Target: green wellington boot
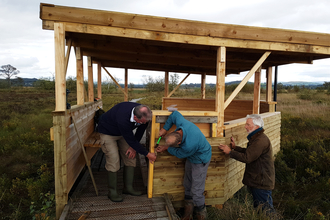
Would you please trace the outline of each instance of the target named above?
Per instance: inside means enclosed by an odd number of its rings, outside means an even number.
[[[109,188],[108,197],[109,199],[114,202],[122,202],[123,200],[123,198],[118,194],[117,189],[117,172],[114,172],[108,171],[108,190]]]
[[[137,191],[133,189],[134,170],[134,167],[130,166],[125,166],[124,169],[124,186],[123,193],[125,194],[129,194],[134,196],[138,196],[142,195],[142,193],[141,191]]]

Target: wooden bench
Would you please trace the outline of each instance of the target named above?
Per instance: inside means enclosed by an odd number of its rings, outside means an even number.
[[[86,153],[87,156],[89,161],[91,161],[91,159],[103,144],[103,143],[100,138],[100,134],[98,132],[94,131],[87,139],[84,144],[85,149]],[[98,167],[98,170],[100,170],[100,169],[104,155],[102,152],[102,154],[101,161]]]
[[[100,148],[102,145],[103,144],[101,140],[100,139],[100,134],[98,132],[94,131],[87,139],[84,144],[84,147],[93,147]]]
[[[99,148],[103,145],[103,143],[100,138],[100,134],[98,132],[94,131],[87,139],[84,144],[84,146],[86,149],[86,153],[89,160],[91,160],[91,159]],[[137,158],[139,161],[141,169],[143,182],[145,186],[147,186],[148,176],[148,170],[146,160],[144,155],[138,154]],[[104,153],[102,153],[101,161],[98,167],[98,169],[99,171],[102,164],[103,156],[104,158]]]

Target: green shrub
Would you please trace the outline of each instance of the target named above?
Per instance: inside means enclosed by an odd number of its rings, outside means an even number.
[[[329,170],[330,166],[330,139],[307,138],[303,140],[282,142],[281,147],[281,152],[277,154],[275,162],[276,172],[276,189],[275,198],[281,205],[284,210],[283,213],[286,217],[294,218],[298,213],[302,213],[310,207],[314,207],[313,212],[314,214],[319,212],[329,217],[330,213],[330,189],[329,184],[330,174]]]
[[[312,94],[311,90],[305,89],[303,90],[297,94],[297,98],[304,100],[312,100],[313,98],[313,92]]]

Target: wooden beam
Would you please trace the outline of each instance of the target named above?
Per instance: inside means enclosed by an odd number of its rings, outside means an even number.
[[[165,86],[164,97],[167,97],[169,93],[169,73],[167,70],[165,73],[165,78],[164,82]]]
[[[260,110],[260,97],[261,79],[261,66],[256,70],[255,74],[254,85],[254,91],[253,108],[253,114],[259,114]]]
[[[205,99],[205,91],[206,87],[205,89],[206,83],[206,75],[207,74],[203,73],[201,75],[201,93],[202,99]]]
[[[125,78],[124,76],[125,80],[125,90],[124,97],[124,101],[128,101],[128,70],[129,69],[125,68]]]
[[[181,85],[189,76],[190,74],[191,73],[187,74],[185,78],[176,86],[177,87],[173,89],[173,91],[166,97],[170,97]]]
[[[217,123],[217,117],[215,116],[185,116],[185,119],[191,122],[196,123]],[[156,123],[165,123],[168,118],[168,116],[158,116],[160,115],[156,116]]]
[[[224,136],[223,132],[224,126],[224,113],[225,107],[224,109],[225,95],[225,77],[226,57],[226,47],[219,47],[217,52],[216,73],[216,88],[215,107],[215,111],[216,111],[218,115],[217,128],[216,136],[218,137],[222,137]]]
[[[214,65],[212,68],[198,67],[180,66],[169,64],[171,65],[167,65],[156,63],[146,63],[122,61],[118,61],[108,60],[101,59],[100,61],[104,67],[109,67],[124,68],[135,69],[146,70],[161,71],[163,72],[168,71],[180,73],[185,73],[189,72],[191,73],[200,74],[201,72],[205,72],[209,75],[215,75],[215,69]]]
[[[98,65],[98,88],[97,86],[98,90],[97,88],[98,94],[98,98],[102,99],[102,80],[101,76],[102,78],[101,73],[101,64],[99,61],[97,65]]]
[[[208,59],[210,60],[194,59],[188,59],[185,57],[175,57],[157,56],[153,54],[148,54],[130,53],[126,51],[111,53],[109,53],[105,51],[100,51],[92,49],[84,49],[83,54],[85,56],[89,56],[96,57],[99,59],[111,60],[115,61],[138,62],[146,63],[147,65],[150,64],[174,65],[188,66],[192,67],[213,66],[215,61],[215,60]]]
[[[140,63],[139,55],[151,55],[161,63],[164,57],[169,58],[169,57],[173,58],[195,60],[204,60],[202,61],[213,60],[212,67],[215,68],[214,63],[216,60],[216,50],[209,50],[209,48],[196,45],[194,47],[184,44],[176,45],[178,44],[164,44],[164,42],[146,41],[139,39],[113,38],[110,40],[105,40],[97,35],[88,35],[88,36],[79,34],[71,33],[70,37],[75,39],[73,42],[73,46],[82,47],[86,49],[98,50],[102,54],[118,54],[126,53],[131,54],[136,54]],[[235,73],[241,71],[245,71],[249,70],[260,56],[260,51],[244,51],[244,53],[239,52],[236,50],[228,49],[226,56],[226,73]],[[266,60],[271,64],[265,66],[281,65],[289,63],[308,63],[310,64],[313,59],[320,59],[309,55],[300,53],[293,56],[292,53],[273,53],[271,57]],[[229,70],[234,67],[237,69],[236,72],[230,72]],[[125,56],[119,56],[116,60],[121,57],[125,58]],[[215,70],[211,73],[215,76]],[[191,73],[190,71],[185,71]]]
[[[138,39],[153,40],[168,42],[199,45],[218,46],[224,46],[234,48],[239,48],[254,49],[270,51],[279,51],[318,54],[330,54],[330,45],[310,45],[302,42],[298,43],[266,41],[259,40],[237,39],[223,37],[219,38],[211,36],[202,36],[183,34],[170,33],[135,29],[106,26],[93,25],[73,23],[65,23],[67,31],[88,34],[96,34],[108,36],[112,36],[132,38]],[[44,21],[44,25],[49,28],[45,29],[52,29],[52,22]]]
[[[88,63],[88,98],[89,102],[93,102],[94,100],[94,89],[93,74],[93,70],[92,59],[91,57],[87,57]]]
[[[76,67],[77,74],[76,78],[77,88],[77,105],[84,105],[84,90],[85,90],[84,86],[84,82],[83,65],[83,59],[81,51],[81,48],[77,47],[76,50],[76,59],[77,69]]]
[[[274,101],[272,99],[272,67],[268,67],[266,71],[266,81],[267,79],[266,86],[266,102],[270,102]]]
[[[231,102],[236,96],[248,81],[255,72],[262,64],[270,54],[271,52],[267,51],[269,52],[265,52],[263,55],[252,68],[249,72],[244,78],[241,82],[232,93],[225,102],[224,106],[225,110]]]
[[[70,54],[71,50],[72,43],[72,39],[68,39],[68,43],[67,50],[65,58],[65,73],[67,73],[67,71],[69,59]]]
[[[105,40],[105,38],[99,38],[98,35],[84,35],[72,33],[70,36],[75,39],[73,42],[73,46],[79,47],[83,47],[87,49],[97,50],[97,51],[115,54],[118,53],[127,52],[131,54],[147,55],[151,55],[159,57],[166,57],[185,58],[203,60],[215,60],[214,55],[216,52],[215,50],[211,50],[202,46],[196,46],[192,48],[187,45],[167,44],[163,42],[152,42],[139,39],[134,39],[130,38],[129,41],[125,38],[113,38],[110,40]],[[93,36],[93,38],[88,38],[89,36]]]
[[[65,65],[65,27],[63,23],[55,23],[54,26],[54,32],[55,54],[55,111],[65,111],[66,109],[66,92]]]
[[[168,194],[166,193],[165,192],[164,197],[166,205],[166,209],[169,219],[169,220],[173,220],[177,219],[177,215],[170,199]]]
[[[124,94],[126,96],[128,96],[124,89],[123,89],[115,79],[108,71],[102,64],[102,66],[103,68],[115,83],[118,87]]]
[[[97,35],[82,35],[78,33],[71,33],[70,37],[74,38],[73,46],[82,47],[85,49],[89,49],[96,50],[100,52],[108,54],[121,54],[124,52],[129,54],[148,55],[153,55],[155,59],[159,59],[161,63],[164,57],[168,58],[168,57],[181,59],[183,58],[191,60],[201,60],[205,61],[209,60],[213,61],[212,67],[215,68],[214,63],[216,60],[216,50],[211,50],[207,47],[196,45],[193,46],[184,44],[166,44],[161,41],[146,41],[139,39],[115,38],[111,38],[111,40],[104,40],[104,38],[96,37]],[[226,56],[226,70],[230,69],[230,66],[234,66],[241,71],[249,70],[260,56],[260,51],[244,51],[244,53],[238,51],[234,49],[228,49]],[[310,64],[312,60],[322,59],[322,57],[317,57],[306,54],[297,53],[295,54],[283,52],[273,53],[271,57],[266,60],[271,63],[264,66],[268,66],[281,65],[291,63],[306,63]],[[212,74],[215,75],[215,69]],[[323,55],[323,59],[327,57]]]
[[[152,16],[125,13],[109,11],[89,9],[60,6],[55,5],[52,7],[45,5],[41,5],[40,10],[40,17],[42,20],[63,21],[74,23],[81,23],[88,28],[92,24],[100,26],[116,27],[121,27],[124,29],[128,29],[132,28],[141,30],[141,32],[149,30],[160,33],[161,32],[175,33],[208,37],[211,38],[218,38],[245,39],[255,41],[261,40],[267,42],[283,42],[295,44],[310,44],[330,46],[329,40],[330,36],[329,34],[281,29],[258,27],[238,25],[216,23],[196,21]]]

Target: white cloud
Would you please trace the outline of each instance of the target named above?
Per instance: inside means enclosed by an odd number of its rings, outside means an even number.
[[[94,1],[86,0],[52,0],[50,4],[123,12],[137,14],[142,14],[212,22],[266,27],[330,33],[330,16],[329,11],[330,1],[326,0],[311,1],[303,0],[298,1],[294,0],[233,0],[229,1],[219,0],[138,0],[124,0],[118,1],[98,0]],[[0,65],[10,64],[21,70],[20,77],[51,77],[51,73],[55,72],[54,58],[53,31],[43,30],[41,21],[39,17],[40,1],[32,0],[0,0]],[[321,61],[315,61],[313,65],[290,65],[279,67],[279,81],[290,81],[298,79],[304,79],[310,81],[330,81],[330,63],[329,59]],[[134,83],[142,83],[142,75],[151,74],[148,70],[144,72],[130,70],[129,80],[134,80]],[[75,76],[75,59],[70,57],[68,76]],[[185,82],[190,83],[200,83],[200,76],[192,75]],[[124,77],[122,70],[112,69],[113,74],[123,81]],[[227,77],[226,80],[234,80],[244,77],[244,73],[240,75]],[[207,82],[214,82],[216,77],[207,77]],[[181,81],[186,74],[179,74]]]

